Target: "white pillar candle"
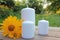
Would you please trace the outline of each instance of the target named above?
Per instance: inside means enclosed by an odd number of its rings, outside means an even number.
[[[47,35],[48,33],[49,26],[49,22],[45,20],[42,20],[38,22],[38,33],[42,35]]]
[[[30,21],[25,21],[24,23],[23,21],[22,28],[22,37],[25,38],[33,38],[34,36],[35,30],[35,26],[34,22]]]
[[[31,21],[35,22],[35,10],[32,8],[25,8],[21,10],[21,18],[26,21]]]

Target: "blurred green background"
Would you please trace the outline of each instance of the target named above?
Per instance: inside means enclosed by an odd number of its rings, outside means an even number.
[[[27,0],[0,0],[0,22],[1,24],[4,20],[6,18],[10,15],[15,16],[19,19],[21,19],[21,11],[22,9],[27,7],[27,5],[30,7],[35,9],[36,11],[36,25],[38,25],[38,21],[43,19],[44,17],[44,19],[49,21],[51,27],[60,27],[60,0],[28,0],[28,3]]]

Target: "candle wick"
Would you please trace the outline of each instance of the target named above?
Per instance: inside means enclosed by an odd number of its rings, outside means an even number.
[[[26,0],[26,4],[27,8],[29,7],[28,4],[28,0]]]
[[[27,9],[29,7],[27,3]]]

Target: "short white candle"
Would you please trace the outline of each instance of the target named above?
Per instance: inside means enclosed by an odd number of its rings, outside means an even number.
[[[49,22],[45,20],[42,20],[38,22],[38,33],[42,35],[47,35],[48,33],[49,26]]]
[[[25,38],[33,38],[34,36],[35,30],[35,26],[34,22],[30,21],[25,21],[24,23],[23,21],[22,28],[22,37]]]
[[[35,22],[35,10],[32,8],[25,8],[21,10],[21,18],[26,21],[31,21]]]

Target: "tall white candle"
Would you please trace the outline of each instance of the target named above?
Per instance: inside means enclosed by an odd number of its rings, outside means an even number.
[[[24,23],[23,21],[22,28],[22,37],[25,38],[33,38],[34,36],[35,30],[35,26],[34,22],[30,21],[25,21]]]
[[[26,21],[31,21],[35,22],[35,10],[32,8],[25,8],[21,10],[21,18]]]
[[[45,20],[42,20],[38,22],[38,33],[42,35],[47,35],[48,33],[49,26],[49,22]]]

